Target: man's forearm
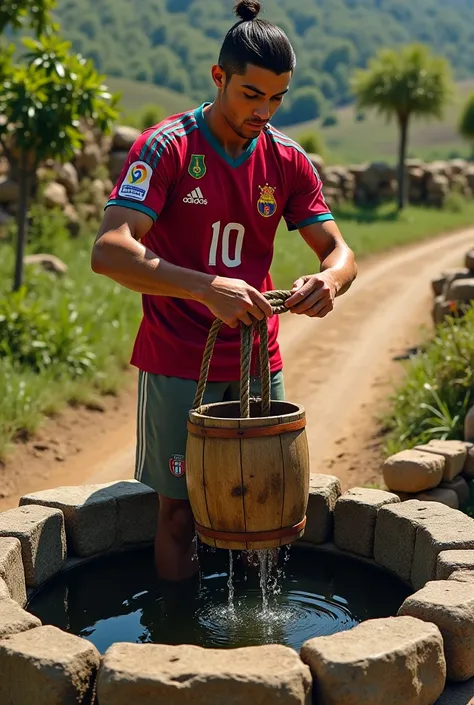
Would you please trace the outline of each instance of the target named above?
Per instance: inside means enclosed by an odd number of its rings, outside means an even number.
[[[321,263],[321,272],[330,269],[335,282],[337,291],[336,296],[344,294],[350,287],[357,275],[357,268],[353,252],[346,246],[338,243],[333,250]]]
[[[94,272],[107,276],[125,287],[143,294],[167,296],[186,299],[200,299],[211,279],[209,275],[174,265],[162,259],[142,244],[132,238],[124,239],[122,235],[114,230],[102,236],[95,244],[92,252],[91,265]]]

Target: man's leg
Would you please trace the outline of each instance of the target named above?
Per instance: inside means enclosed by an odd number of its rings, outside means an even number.
[[[173,499],[160,495],[157,531],[155,542],[155,562],[159,576],[166,580],[177,581],[184,580],[191,577],[197,573],[199,569],[198,561],[193,559],[195,546],[193,542],[195,535],[194,519],[188,500]]]
[[[194,522],[186,488],[185,459],[188,415],[193,403],[197,384],[193,381],[156,375],[139,371],[137,430],[137,446],[135,478],[154,489],[159,495],[158,523],[155,544],[155,559],[159,576],[165,580],[177,581],[187,579],[198,571],[198,562],[192,560],[194,549],[193,540],[195,535]],[[210,403],[221,400],[227,385],[218,383],[209,383],[205,396],[205,402]]]

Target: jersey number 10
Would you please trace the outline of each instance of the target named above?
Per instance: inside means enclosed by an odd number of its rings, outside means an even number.
[[[232,268],[240,266],[241,260],[243,241],[245,233],[245,229],[243,225],[236,223],[231,223],[227,224],[221,234],[221,222],[219,221],[213,224],[213,233],[209,255],[209,266],[216,266],[218,254],[219,244],[221,244],[221,256],[223,264],[228,267]],[[231,237],[233,242],[233,258],[230,252],[231,244]]]

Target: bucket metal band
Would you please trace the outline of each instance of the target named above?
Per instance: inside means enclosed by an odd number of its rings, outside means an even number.
[[[241,428],[220,428],[201,426],[188,421],[187,426],[189,433],[194,436],[204,438],[236,439],[266,437],[275,436],[298,431],[306,427],[306,418],[304,417],[295,421],[269,426],[260,426]]]
[[[257,532],[244,532],[244,533],[220,531],[205,527],[195,523],[195,526],[198,533],[207,538],[223,541],[241,543],[249,543],[262,542],[292,537],[303,531],[306,525],[306,515],[301,522],[292,526],[267,531]]]

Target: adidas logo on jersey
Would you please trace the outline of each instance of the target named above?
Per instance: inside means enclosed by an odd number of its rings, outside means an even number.
[[[205,199],[200,188],[198,187],[183,198],[183,202],[185,203],[201,205],[207,205],[208,203],[207,199]]]

